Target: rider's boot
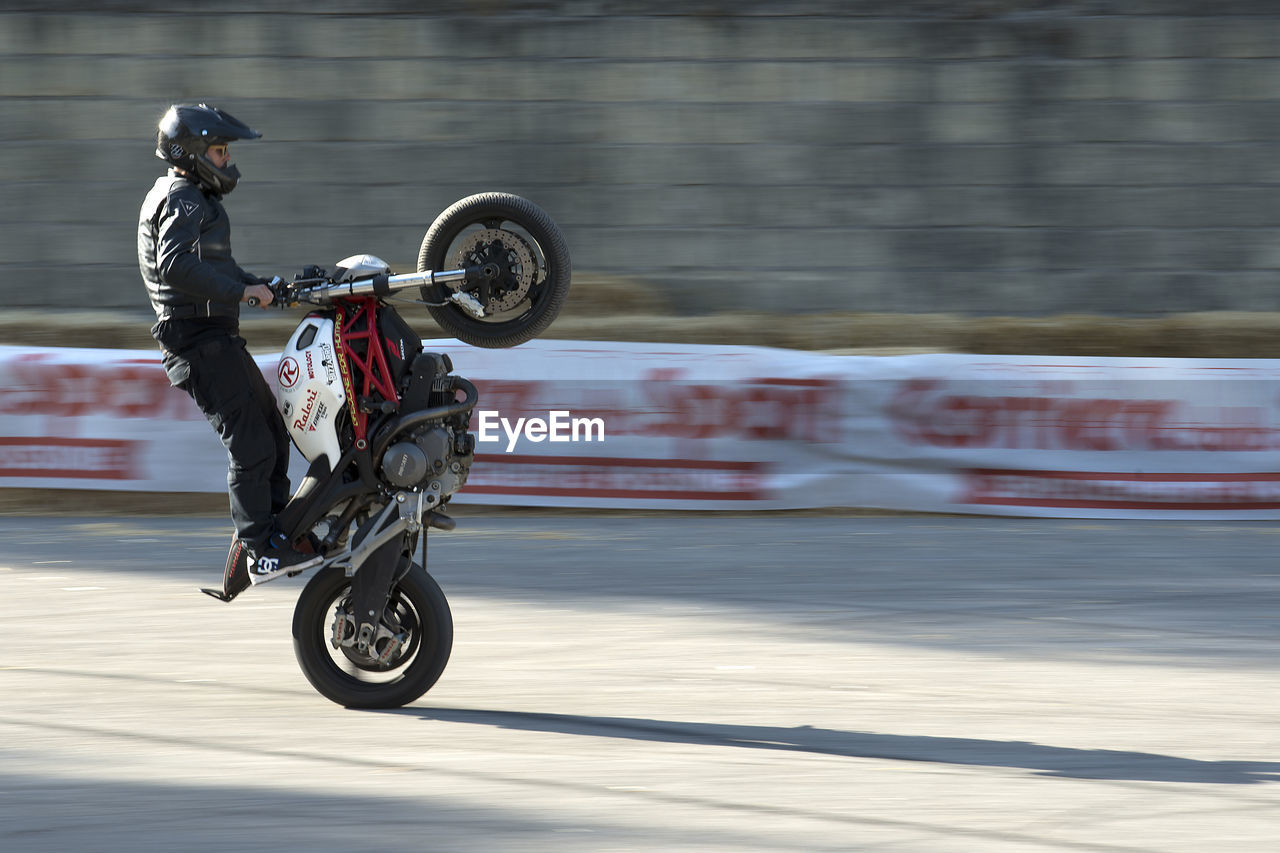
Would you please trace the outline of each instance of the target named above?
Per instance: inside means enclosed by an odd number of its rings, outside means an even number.
[[[260,547],[248,549],[247,572],[249,584],[255,585],[316,566],[323,562],[323,557],[315,553],[303,553],[291,546],[284,534],[277,532],[268,538]]]
[[[202,592],[225,602],[229,602],[251,585],[248,569],[249,551],[245,543],[237,537],[233,535],[224,570],[222,589],[202,588]]]
[[[202,588],[201,591],[224,602],[229,602],[252,585],[272,580],[285,574],[305,570],[321,563],[323,559],[316,551],[310,537],[299,546],[313,553],[303,553],[287,546],[282,534],[277,533],[268,540],[257,555],[246,542],[233,535],[224,570],[222,589]]]

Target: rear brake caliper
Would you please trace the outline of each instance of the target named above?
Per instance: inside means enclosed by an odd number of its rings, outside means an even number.
[[[330,643],[335,650],[344,646],[349,647],[354,646],[356,635],[356,626],[354,620],[341,603],[335,607],[335,617],[331,627],[331,634]]]
[[[335,650],[345,648],[350,649],[362,656],[375,660],[380,664],[385,665],[396,657],[410,639],[410,631],[395,632],[384,622],[375,629],[371,624],[365,623],[358,628],[354,619],[344,606],[340,604],[335,607],[334,618],[331,628],[330,643]]]
[[[392,633],[384,626],[380,626],[377,639],[374,644],[374,651],[381,647],[377,655],[377,662],[384,665],[396,657],[409,639],[409,632]]]

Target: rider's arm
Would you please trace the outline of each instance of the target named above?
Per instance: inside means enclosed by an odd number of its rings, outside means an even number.
[[[228,302],[239,302],[244,296],[246,284],[227,274],[201,259],[199,252],[203,206],[198,199],[189,197],[184,193],[171,193],[166,199],[157,222],[156,268],[164,282],[175,289],[200,299]]]

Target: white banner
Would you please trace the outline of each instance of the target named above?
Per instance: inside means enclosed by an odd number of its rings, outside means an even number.
[[[922,511],[1071,517],[1280,518],[1280,361],[1069,358],[950,355],[854,357],[761,348],[537,340],[513,350],[481,350],[451,341],[426,341],[427,348],[450,354],[457,371],[481,390],[471,429],[481,439],[468,485],[454,498],[458,503],[721,510],[851,506]],[[0,347],[0,486],[207,493],[225,490],[226,452],[187,395],[170,388],[155,352]],[[277,356],[258,358],[268,381],[275,381]],[[295,458],[294,483],[306,466]]]
[[[843,435],[860,482],[856,492],[881,496],[870,505],[935,511],[1071,517],[1280,518],[1280,361],[1070,358],[931,355],[878,360],[870,375],[845,385],[850,416]]]

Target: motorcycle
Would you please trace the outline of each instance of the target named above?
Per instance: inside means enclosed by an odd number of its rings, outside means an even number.
[[[297,549],[313,551],[323,558],[297,600],[292,626],[295,654],[304,675],[318,692],[340,705],[361,708],[395,708],[419,698],[435,684],[449,660],[453,636],[452,614],[444,593],[426,569],[427,531],[454,529],[455,523],[444,511],[452,495],[465,485],[476,448],[469,417],[479,399],[474,384],[455,374],[448,354],[425,352],[420,339],[388,300],[413,288],[441,327],[464,342],[481,347],[512,347],[537,336],[554,320],[567,295],[571,275],[569,254],[562,233],[548,215],[530,201],[507,193],[487,193],[462,199],[442,212],[424,236],[415,273],[395,275],[377,256],[355,255],[340,261],[332,273],[312,266],[289,283],[276,278],[271,285],[278,306],[314,305],[295,329],[279,360],[277,405],[294,443],[310,467],[276,522]],[[221,590],[203,590],[227,602],[249,586],[246,550],[234,539]]]

